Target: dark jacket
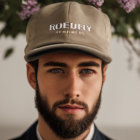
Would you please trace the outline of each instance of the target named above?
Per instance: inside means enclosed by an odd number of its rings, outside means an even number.
[[[35,122],[24,134],[17,138],[13,139],[10,140],[39,140],[37,139],[36,130],[37,122]],[[112,140],[106,136],[98,130],[96,126],[95,125],[95,130],[93,138],[90,140]]]

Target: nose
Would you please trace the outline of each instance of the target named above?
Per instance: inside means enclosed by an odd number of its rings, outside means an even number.
[[[81,87],[81,83],[80,78],[75,72],[70,72],[72,73],[68,74],[65,85],[65,89],[64,93],[65,97],[74,99],[80,97],[81,93],[81,89],[80,91]]]

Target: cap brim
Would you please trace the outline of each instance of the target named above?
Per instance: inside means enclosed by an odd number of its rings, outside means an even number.
[[[45,54],[50,52],[51,51],[62,49],[67,49],[71,50],[69,49],[77,50],[87,53],[91,55],[93,55],[100,58],[102,60],[106,63],[110,63],[112,61],[111,57],[109,57],[105,55],[98,50],[97,49],[82,45],[77,44],[63,43],[59,43],[59,44],[43,45],[33,50],[29,51],[29,53],[24,56],[25,60],[28,62],[34,61],[38,59],[41,56]]]

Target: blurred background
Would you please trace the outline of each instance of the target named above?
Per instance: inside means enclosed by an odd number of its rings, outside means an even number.
[[[114,37],[111,44],[113,62],[108,66],[107,76],[107,80],[103,89],[102,98],[102,102],[100,110],[95,121],[96,124],[99,128],[101,130],[109,136],[117,140],[140,140],[140,76],[138,72],[140,62],[138,58],[135,54],[132,54],[133,60],[130,69],[130,62],[128,62],[130,55],[127,50],[126,50],[122,41],[117,39]],[[37,112],[35,108],[34,101],[34,92],[27,82],[26,73],[26,64],[24,60],[24,47],[26,44],[24,35],[19,35],[15,40],[8,38],[0,37],[0,140],[7,140],[7,139],[18,135],[25,131],[37,118]],[[4,60],[3,55],[9,44],[15,46],[14,53],[8,58]]]
[[[102,7],[102,10],[107,13],[111,21],[112,27],[112,32],[114,35],[110,46],[112,51],[113,62],[109,65],[107,73],[107,79],[103,89],[102,98],[102,104],[96,119],[95,118],[95,122],[98,128],[103,132],[112,138],[116,140],[140,140],[140,15],[139,17],[140,9],[140,0],[136,0],[135,3],[131,0],[126,0],[126,3],[122,3],[122,0],[107,0]],[[26,74],[26,63],[24,60],[24,50],[26,43],[24,34],[26,26],[31,15],[33,15],[32,10],[35,11],[39,10],[40,6],[42,6],[51,3],[57,2],[57,0],[52,0],[48,1],[42,0],[29,0],[19,0],[12,1],[10,0],[0,0],[0,140],[7,140],[21,134],[36,120],[38,116],[34,103],[34,91],[29,85],[27,81]],[[96,7],[99,8],[95,0],[77,0],[86,4],[92,4]],[[127,4],[130,7],[126,7]]]

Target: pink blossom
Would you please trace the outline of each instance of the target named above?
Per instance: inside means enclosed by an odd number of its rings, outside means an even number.
[[[33,0],[28,0],[28,4],[31,6],[33,6],[37,4],[37,1]]]
[[[94,6],[98,8],[99,7],[101,7],[104,2],[104,0],[87,0],[94,5]]]
[[[137,4],[140,5],[140,0],[137,0]]]
[[[24,20],[28,18],[34,14],[35,12],[39,11],[40,7],[40,6],[37,2],[37,0],[26,0],[28,1],[23,1],[22,6],[22,11],[18,13],[18,14],[22,20]]]
[[[121,6],[121,8],[122,6],[124,10],[128,13],[132,11],[134,8],[135,10],[136,4],[137,6],[137,1],[140,1],[140,0],[117,0],[119,4],[120,2]]]

